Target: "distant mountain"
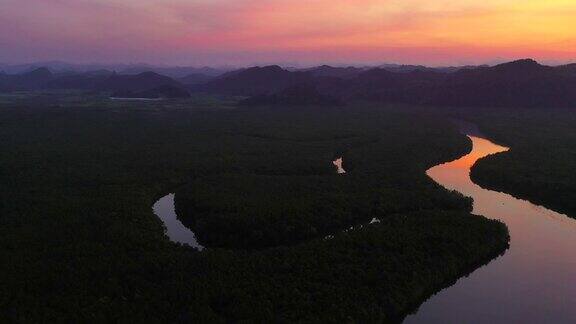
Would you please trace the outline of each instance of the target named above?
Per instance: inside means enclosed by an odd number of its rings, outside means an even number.
[[[83,74],[87,76],[109,76],[114,74],[114,72],[106,69],[99,69],[97,70],[92,70],[84,72]]]
[[[145,72],[134,75],[128,75],[112,74],[112,75],[102,79],[95,85],[95,89],[99,91],[122,92],[137,91],[145,91],[165,86],[169,86],[179,88],[183,88],[183,85],[172,78],[158,74],[154,72]]]
[[[342,102],[336,98],[321,94],[315,87],[314,85],[308,84],[301,84],[299,85],[292,86],[277,93],[265,95],[257,95],[244,100],[239,103],[240,106],[269,106],[280,105],[303,106],[307,105],[324,106],[331,106],[342,105]]]
[[[576,76],[564,72],[560,69],[542,65],[533,60],[525,59],[490,67],[459,71],[451,75],[442,85],[436,96],[429,103],[437,105],[491,107],[576,107]]]
[[[192,73],[178,79],[180,82],[187,86],[193,86],[206,83],[216,78],[216,77],[204,74],[196,73]]]
[[[271,104],[289,102],[306,102],[305,97],[316,95],[288,91],[288,89],[296,89],[298,85],[312,85],[319,95],[346,101],[373,101],[385,103],[399,103],[431,105],[484,107],[576,107],[576,65],[552,67],[542,65],[533,60],[526,59],[493,66],[469,66],[457,68],[429,68],[422,66],[392,66],[370,69],[322,66],[304,70],[288,71],[277,66],[257,67],[229,72],[205,84],[194,87],[195,91],[224,94],[252,96],[246,103],[261,103]]]
[[[439,72],[442,73],[451,73],[466,69],[474,69],[480,67],[486,67],[485,65],[481,66],[474,66],[470,65],[462,66],[457,66],[435,67],[429,67],[421,65],[410,65],[388,64],[384,64],[377,67],[391,72],[402,73],[407,73],[417,71]]]
[[[435,69],[431,68],[421,65],[409,65],[387,64],[383,64],[385,65],[378,66],[377,69],[382,69],[390,72],[401,73],[407,73],[417,71],[424,71],[426,70],[431,71]]]
[[[131,93],[135,95],[166,96],[182,96],[182,92],[168,89],[186,89],[190,91],[253,97],[245,103],[258,104],[281,104],[290,102],[305,104],[313,102],[320,104],[336,98],[344,102],[361,101],[447,106],[494,107],[576,107],[576,63],[554,67],[542,65],[533,60],[525,59],[492,66],[433,68],[416,65],[388,65],[378,68],[334,67],[326,65],[307,69],[290,71],[275,65],[234,70],[218,76],[200,73],[188,74],[177,80],[155,72],[149,71],[136,74],[122,74],[103,69],[83,72],[60,72],[56,73],[45,67],[37,68],[18,74],[0,74],[0,91],[36,90],[41,89],[77,89],[115,93]]]
[[[115,74],[111,71],[105,70],[98,70],[78,74],[76,73],[67,74],[58,76],[49,81],[45,84],[45,88],[50,89],[67,89],[90,90],[94,90],[107,79]]]
[[[229,72],[207,83],[193,88],[195,91],[233,95],[243,95],[248,96],[255,95],[270,94],[281,91],[292,86],[304,83],[310,83],[314,77],[310,74],[305,72],[291,72],[278,66],[267,66],[265,67],[256,67]]]
[[[400,72],[392,72],[383,68],[368,70],[334,88],[326,87],[319,87],[324,94],[337,95],[345,101],[364,100],[388,103],[400,103],[448,106],[487,107],[576,107],[576,65],[570,65],[555,67],[544,66],[533,60],[525,59],[489,67],[465,67],[449,73],[432,69],[407,69]]]
[[[177,88],[184,88],[184,85],[171,78],[152,72],[146,72],[134,75],[120,75],[116,73],[105,70],[99,70],[85,73],[66,75],[54,78],[45,84],[45,88],[50,89],[70,89],[89,90],[105,92],[139,92],[146,91],[164,86],[169,86]]]
[[[67,73],[83,73],[89,71],[104,69],[117,70],[114,68],[110,68],[110,65],[94,64],[74,64],[58,61],[46,61],[42,62],[38,62],[27,64],[0,64],[0,69],[4,70],[9,74],[20,74],[43,67],[47,68],[56,74]]]
[[[330,92],[330,88],[324,91],[334,94],[339,93],[344,100],[365,100],[389,103],[400,103],[454,106],[489,107],[565,107],[576,106],[576,90],[575,75],[568,72],[572,67],[568,66],[555,68],[541,65],[532,60],[526,59],[489,67],[467,67],[448,73],[435,69],[410,67],[396,73],[382,68],[369,70],[352,79],[344,86]]]
[[[128,90],[130,91],[118,91],[112,94],[112,97],[119,98],[145,98],[149,99],[172,98],[187,98],[191,95],[185,90],[179,87],[167,85],[146,90],[140,91]]]
[[[307,69],[301,70],[303,72],[307,72],[316,77],[325,77],[346,78],[351,78],[356,76],[366,70],[365,68],[349,67],[334,67],[327,65],[320,66]]]
[[[0,72],[0,93],[10,91],[10,78],[4,71]]]
[[[434,70],[415,70],[411,72],[391,72],[385,69],[378,68],[366,71],[350,81],[345,89],[336,89],[345,100],[366,100],[390,103],[400,103],[423,104],[427,103],[428,99],[433,96],[438,87],[446,80],[448,74],[432,71]]]
[[[565,73],[569,75],[576,75],[576,63],[572,64],[562,65],[555,68],[557,70],[560,72]]]
[[[16,75],[3,75],[0,79],[0,91],[13,91],[34,90],[41,89],[43,85],[54,78],[54,74],[46,68],[38,68],[31,71],[24,73]]]
[[[218,76],[233,69],[229,67],[214,67],[162,66],[158,66],[147,64],[76,64],[58,61],[46,61],[27,64],[0,64],[0,69],[9,74],[20,74],[42,67],[46,67],[56,74],[65,73],[83,73],[98,70],[104,70],[115,71],[120,74],[137,74],[150,71],[154,72],[175,78],[180,78],[190,74],[197,73],[213,76]]]
[[[0,75],[0,91],[26,91],[46,89],[73,89],[106,92],[134,92],[138,93],[158,89],[172,89],[163,87],[170,87],[180,89],[186,88],[183,84],[169,77],[158,74],[154,72],[145,72],[133,75],[122,75],[106,70],[99,70],[80,73],[65,73],[53,74],[48,68],[39,68],[25,73],[14,75]],[[167,91],[167,93],[177,93],[174,91]]]
[[[146,65],[137,65],[118,69],[119,74],[137,74],[145,72],[153,72],[174,78],[183,78],[190,75],[198,74],[205,75],[210,77],[214,77],[219,76],[229,71],[229,69],[219,69],[208,67],[197,68],[195,67],[159,67],[150,65]]]

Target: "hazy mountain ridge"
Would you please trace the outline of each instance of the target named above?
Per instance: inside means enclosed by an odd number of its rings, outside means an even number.
[[[180,78],[177,80],[188,86],[193,86],[206,83],[216,78],[216,76],[211,76],[206,74],[198,73],[192,73]]]
[[[48,68],[39,68],[32,71],[15,75],[0,75],[0,91],[8,92],[13,91],[54,90],[66,90],[71,89],[104,92],[121,93],[145,94],[145,97],[168,94],[171,97],[184,97],[189,95],[185,89],[185,85],[169,77],[153,72],[145,72],[137,74],[128,75],[120,74],[106,70],[99,70],[80,73],[53,74]]]
[[[300,71],[304,72],[308,72],[316,77],[330,77],[343,78],[347,79],[348,78],[352,78],[369,69],[370,68],[362,68],[350,66],[348,67],[335,67],[327,65],[322,65],[322,66],[301,70]]]
[[[519,60],[490,67],[459,71],[449,77],[435,97],[431,99],[430,104],[459,106],[500,107],[506,106],[515,107],[574,107],[576,100],[576,75],[566,74],[561,68],[542,65],[533,60]]]
[[[0,71],[4,71],[8,74],[22,74],[42,67],[47,68],[56,74],[63,73],[84,73],[99,70],[105,70],[114,71],[120,74],[138,74],[144,72],[154,72],[174,78],[179,78],[196,73],[211,76],[217,76],[235,69],[231,67],[204,67],[182,66],[159,66],[141,63],[137,64],[78,64],[56,61],[47,61],[45,62],[38,62],[27,64],[12,64],[0,63]]]
[[[305,72],[291,72],[276,65],[271,66],[256,67],[230,72],[214,80],[199,86],[194,89],[195,91],[213,93],[232,95],[264,95],[282,91],[293,86],[304,83],[309,83],[314,81],[312,74]]]
[[[123,74],[104,69],[75,73],[56,73],[45,67],[19,74],[0,74],[0,91],[22,91],[46,89],[74,89],[98,91],[143,93],[162,87],[171,87],[201,93],[254,97],[258,99],[242,103],[283,102],[340,102],[365,101],[446,106],[493,107],[573,107],[576,102],[576,63],[552,67],[540,64],[532,59],[524,59],[492,66],[441,68],[431,68],[415,65],[411,66],[387,65],[376,68],[319,66],[314,68],[295,70],[289,70],[276,65],[238,69],[218,75],[194,73],[175,79],[153,71],[148,71],[135,74]],[[300,87],[299,91],[287,91]],[[174,94],[180,91],[169,91]]]
[[[102,91],[131,91],[146,90],[162,86],[181,86],[181,84],[171,78],[152,72],[144,72],[139,74],[129,75],[124,75],[114,74],[101,80],[96,86],[96,89]]]
[[[36,89],[40,88],[44,84],[51,80],[55,76],[52,72],[46,68],[39,68],[25,73],[14,75],[8,74],[4,74],[0,75],[0,91],[15,91],[32,89]]]
[[[281,92],[299,82],[311,84],[323,95],[333,97],[345,101],[372,101],[386,103],[398,103],[453,106],[488,107],[573,107],[576,102],[576,65],[567,65],[555,67],[542,65],[533,60],[525,59],[493,66],[465,67],[452,72],[430,68],[410,68],[410,71],[394,72],[384,68],[376,68],[358,72],[355,76],[337,77],[333,75],[344,72],[346,68],[336,68],[320,67],[317,71],[329,71],[329,76],[317,76],[312,69],[305,72],[292,72],[276,67],[266,67],[255,70],[249,69],[229,76],[225,75],[216,82],[209,83],[201,91],[216,93],[229,93],[232,88],[235,95],[268,95]]]

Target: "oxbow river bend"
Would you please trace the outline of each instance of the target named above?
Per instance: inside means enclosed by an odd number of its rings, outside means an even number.
[[[404,323],[576,323],[576,220],[526,201],[517,199],[507,194],[484,189],[473,183],[470,178],[470,170],[476,161],[488,155],[505,152],[508,148],[496,145],[477,132],[468,135],[473,143],[473,150],[467,155],[455,161],[433,167],[426,173],[434,180],[448,189],[455,190],[474,199],[474,208],[473,213],[504,222],[509,228],[511,239],[510,248],[505,254],[435,295],[422,305],[416,313],[406,318]]]
[[[154,213],[161,219],[165,226],[166,230],[166,234],[170,239],[171,241],[189,245],[199,250],[204,250],[203,246],[199,244],[196,238],[195,233],[185,226],[177,217],[174,202],[174,193],[170,193],[160,199],[154,204],[153,209]],[[343,167],[343,158],[341,156],[332,162],[338,174],[345,174],[346,172]],[[371,221],[374,222],[378,220],[374,219]]]
[[[492,154],[506,152],[508,148],[497,145],[484,138],[476,130],[467,134],[473,143],[473,151],[460,159],[431,168],[427,173],[431,178],[448,189],[455,190],[474,199],[474,214],[503,221],[508,226],[511,238],[510,249],[503,255],[458,281],[452,286],[441,291],[422,304],[416,313],[407,317],[404,323],[576,323],[576,220],[526,201],[517,199],[507,194],[484,189],[473,183],[469,176],[471,168],[477,160]],[[154,211],[163,221],[167,229],[167,234],[171,240],[202,249],[192,232],[177,219],[174,209],[174,194],[169,194],[158,201],[153,207]]]

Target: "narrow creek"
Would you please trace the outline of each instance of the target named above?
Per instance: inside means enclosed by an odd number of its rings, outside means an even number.
[[[476,133],[467,133],[473,144],[473,150],[467,155],[455,161],[432,167],[427,173],[431,178],[448,189],[455,190],[474,199],[473,213],[504,222],[509,228],[511,239],[510,248],[505,254],[458,281],[452,286],[439,292],[422,305],[416,313],[406,318],[404,323],[576,323],[576,220],[504,193],[487,190],[473,183],[470,177],[470,170],[476,161],[488,155],[505,152],[509,149],[495,144]]]
[[[162,220],[166,228],[166,234],[170,239],[171,241],[189,245],[200,250],[205,249],[197,241],[194,233],[188,228],[178,219],[175,211],[174,198],[174,193],[170,193],[160,199],[154,204],[153,209],[154,213]]]
[[[194,232],[184,225],[178,218],[175,210],[174,199],[175,193],[170,193],[158,200],[153,206],[153,211],[163,222],[166,228],[166,234],[171,241],[189,245],[201,251],[205,248],[198,243]],[[338,174],[345,174],[346,172],[343,167],[343,158],[341,156],[332,162]]]

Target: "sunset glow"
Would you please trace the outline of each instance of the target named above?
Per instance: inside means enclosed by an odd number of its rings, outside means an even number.
[[[468,0],[250,0],[45,0],[3,0],[0,9],[0,61],[11,62],[56,59],[105,62],[132,61],[137,60],[158,63],[201,64],[245,64],[269,62],[298,62],[302,63],[335,62],[367,63],[380,62],[419,63],[435,65],[493,62],[523,57],[530,57],[547,62],[561,62],[573,60],[576,54],[576,2],[567,0],[486,0],[481,2]]]

